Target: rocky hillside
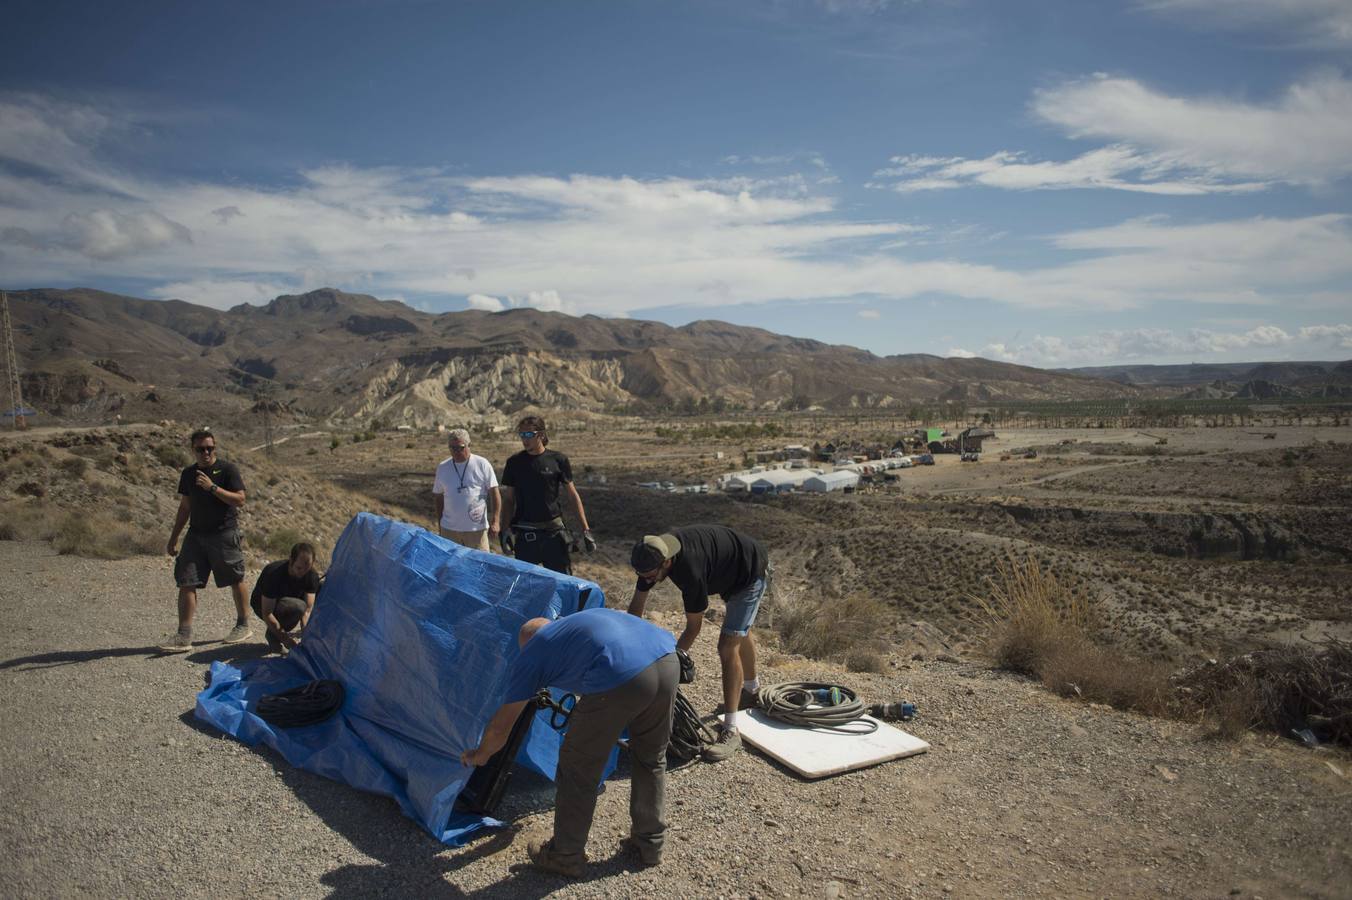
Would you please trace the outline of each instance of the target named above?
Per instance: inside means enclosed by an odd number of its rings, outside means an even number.
[[[265,306],[241,305],[224,312],[177,301],[149,301],[86,289],[17,291],[9,294],[27,397],[47,416],[102,420],[124,409],[161,418],[228,394],[235,409],[253,404],[262,392],[280,411],[332,422],[381,420],[418,426],[447,422],[497,420],[527,406],[601,410],[621,406],[660,409],[690,402],[746,409],[903,407],[924,402],[1011,399],[1043,400],[1138,396],[1144,389],[1101,379],[980,360],[916,355],[880,357],[861,350],[713,321],[699,321],[677,328],[660,323],[515,309],[494,313],[473,310],[437,315],[419,312],[401,303],[327,289],[277,298]]]

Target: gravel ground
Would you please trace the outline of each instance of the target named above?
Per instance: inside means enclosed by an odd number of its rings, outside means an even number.
[[[868,699],[910,699],[921,709],[910,730],[934,745],[926,755],[809,783],[750,751],[717,766],[695,764],[670,775],[668,861],[658,870],[632,871],[616,855],[616,841],[627,832],[628,785],[623,767],[599,801],[588,880],[573,883],[525,868],[525,839],[551,827],[549,784],[518,774],[501,813],[515,825],[458,849],[446,849],[398,812],[393,802],[295,770],[270,752],[255,752],[196,723],[190,712],[210,662],[255,656],[262,644],[220,645],[232,619],[227,591],[203,591],[195,650],[185,656],[159,656],[150,648],[173,624],[170,559],[107,562],[56,556],[46,543],[0,542],[0,792],[0,894],[18,897],[235,896],[239,895],[485,897],[674,897],[1352,896],[1352,760],[1267,737],[1227,743],[1208,740],[1194,727],[1060,700],[1021,680],[972,664],[894,657],[888,675],[860,675],[766,651],[763,681],[828,680],[850,684]],[[713,639],[706,633],[695,650],[702,677],[687,692],[702,711],[717,703]]]

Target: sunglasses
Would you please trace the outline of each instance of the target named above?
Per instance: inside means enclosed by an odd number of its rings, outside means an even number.
[[[538,433],[537,431],[519,431],[519,437],[523,440],[528,440],[532,439],[536,437]]]
[[[467,449],[469,445],[461,444],[450,444],[449,449],[454,452]]]
[[[195,453],[203,455],[209,455],[215,451],[215,445],[203,446],[194,447],[193,449]]]

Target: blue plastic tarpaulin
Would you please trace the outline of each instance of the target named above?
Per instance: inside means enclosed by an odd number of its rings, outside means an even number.
[[[404,812],[443,842],[457,846],[481,828],[503,824],[490,818],[453,811],[454,802],[473,771],[458,762],[461,751],[476,746],[489,719],[502,703],[508,669],[519,653],[515,633],[532,617],[554,617],[605,604],[602,590],[596,584],[500,556],[467,549],[421,529],[362,512],[344,529],[301,644],[286,657],[211,665],[209,686],[197,696],[196,716],[249,745],[267,744],[294,766],[396,800]],[[258,699],[321,678],[342,682],[347,694],[339,714],[316,726],[276,729],[254,714]],[[516,760],[552,780],[562,736],[548,725],[548,710],[540,712]]]

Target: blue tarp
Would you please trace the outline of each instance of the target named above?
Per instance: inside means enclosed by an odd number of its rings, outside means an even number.
[[[295,766],[358,788],[391,796],[409,816],[446,844],[457,845],[497,820],[451,811],[472,770],[459,764],[459,753],[478,744],[485,724],[502,702],[508,669],[518,654],[516,631],[529,617],[555,617],[605,603],[596,584],[507,558],[465,548],[416,527],[361,512],[344,529],[301,645],[286,657],[212,664],[209,685],[197,698],[196,716],[249,745],[267,744]],[[275,729],[254,714],[259,697],[287,690],[315,679],[336,679],[347,693],[341,712],[322,724],[298,729]],[[541,711],[517,760],[552,780],[562,736],[548,726],[548,711]]]

